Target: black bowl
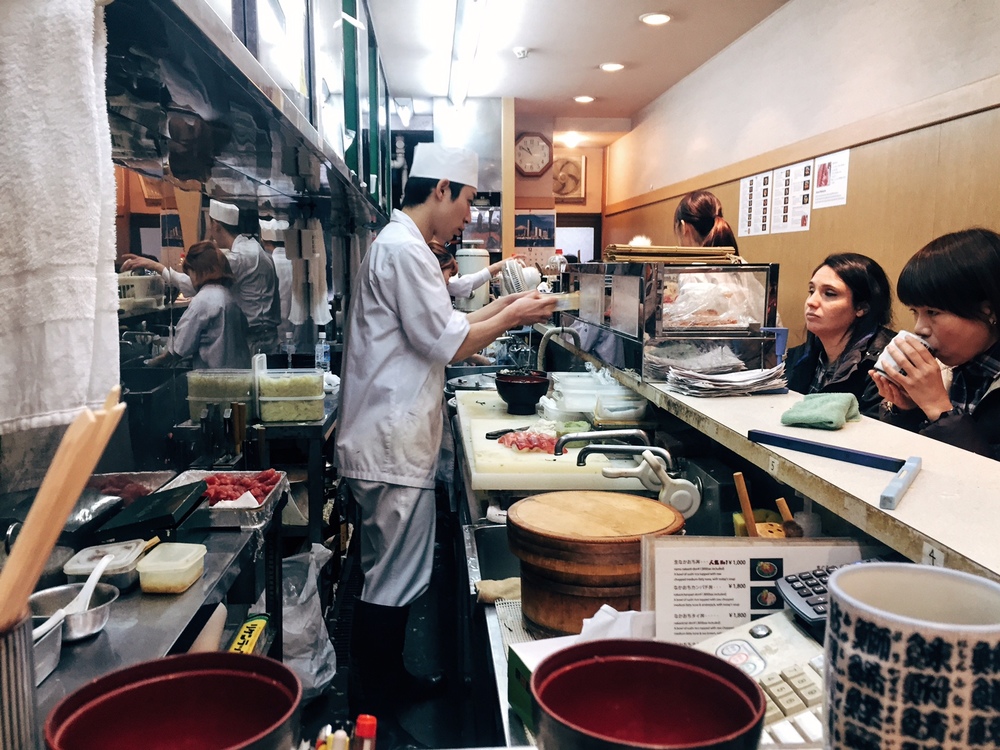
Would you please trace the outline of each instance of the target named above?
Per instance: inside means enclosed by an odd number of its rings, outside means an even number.
[[[507,413],[517,415],[526,415],[533,414],[540,398],[548,391],[549,383],[548,377],[544,374],[498,373],[496,377],[496,387],[498,394],[508,405]]]

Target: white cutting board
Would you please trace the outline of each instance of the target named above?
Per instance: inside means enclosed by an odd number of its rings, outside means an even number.
[[[456,395],[459,421],[464,449],[470,465],[472,490],[553,490],[596,489],[626,492],[645,491],[643,485],[635,478],[604,478],[601,469],[612,464],[607,457],[592,453],[583,467],[577,466],[576,461],[579,449],[569,448],[560,456],[533,451],[526,452],[504,446],[493,440],[486,439],[486,433],[501,429],[529,426],[539,419],[536,415],[520,416],[507,414],[505,403],[495,391],[458,391]],[[628,464],[617,459],[613,464],[618,468]]]

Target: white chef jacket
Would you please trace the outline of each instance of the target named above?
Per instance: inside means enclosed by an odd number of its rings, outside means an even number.
[[[277,328],[281,320],[281,311],[277,275],[273,259],[254,238],[248,235],[240,235],[233,242],[232,248],[223,251],[228,260],[235,279],[233,292],[251,328]],[[189,297],[196,293],[188,275],[166,267],[162,273],[167,284],[175,287]]]
[[[250,367],[250,354],[247,342],[247,321],[230,289],[220,284],[206,283],[195,295],[179,320],[174,336],[167,349],[173,354],[182,357],[192,357],[193,369],[220,368],[246,369]]]
[[[492,276],[488,267],[475,272],[451,277],[448,282],[448,291],[451,296],[457,298],[471,298],[474,291],[492,278]]]
[[[341,395],[335,456],[342,476],[428,489],[434,488],[443,424],[442,414],[446,364],[452,360],[471,328],[464,314],[453,309],[438,262],[410,217],[395,209],[388,224],[377,237],[362,262],[351,298],[342,370]]]

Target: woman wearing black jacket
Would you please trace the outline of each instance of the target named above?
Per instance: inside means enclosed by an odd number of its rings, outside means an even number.
[[[905,264],[898,281],[899,298],[914,314],[913,332],[924,338],[930,348],[907,341],[895,343],[888,350],[902,372],[891,369],[891,377],[875,371],[872,376],[887,404],[881,419],[947,443],[1000,460],[1000,291],[1000,235],[990,230],[976,228],[945,235],[930,242]]]
[[[850,392],[858,398],[861,414],[878,418],[882,399],[869,373],[879,355],[895,334],[888,326],[891,322],[892,291],[884,270],[871,258],[854,252],[829,255],[813,272],[805,305],[807,335],[805,343],[790,350],[785,359],[789,389],[802,393]]]

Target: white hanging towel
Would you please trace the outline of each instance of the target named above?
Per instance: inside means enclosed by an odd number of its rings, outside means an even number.
[[[327,268],[327,250],[321,223],[318,219],[310,219],[308,224],[312,232],[312,254],[309,264],[309,271],[311,316],[316,325],[323,326],[332,321],[328,296],[326,266]]]
[[[84,406],[100,406],[111,387],[119,382],[117,330],[117,278],[114,270],[116,191],[105,90],[107,36],[103,8],[91,0],[3,0],[0,4],[0,159],[8,179],[0,180],[0,368],[0,434],[65,424]]]

